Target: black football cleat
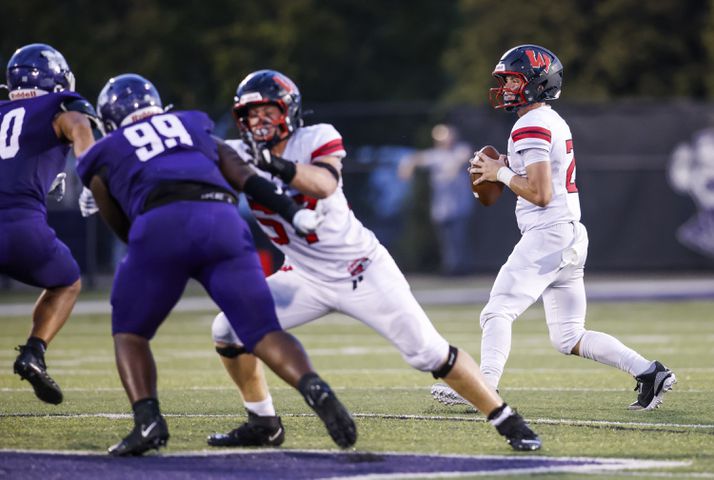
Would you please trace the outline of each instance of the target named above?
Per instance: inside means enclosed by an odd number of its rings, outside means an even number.
[[[635,389],[638,393],[637,400],[628,407],[631,410],[652,410],[658,408],[662,402],[664,394],[671,390],[676,381],[676,377],[674,373],[658,361],[654,361],[651,367],[652,371],[648,373],[641,374],[635,378],[637,383]]]
[[[531,430],[522,417],[515,411],[506,406],[501,415],[497,415],[495,420],[489,418],[491,422],[496,428],[499,433],[506,438],[507,443],[515,450],[520,451],[532,451],[540,449],[542,444],[540,438]]]
[[[315,374],[304,382],[301,381],[300,390],[309,406],[313,409],[325,425],[331,437],[336,444],[342,448],[348,448],[355,444],[357,437],[357,433],[356,426],[349,412],[337,398],[334,393],[326,383]]]
[[[61,390],[57,383],[48,375],[44,358],[44,354],[40,351],[27,345],[21,345],[16,348],[20,353],[17,357],[14,363],[14,372],[20,376],[23,380],[27,380],[32,386],[37,397],[41,400],[48,403],[57,405],[63,401],[63,395]]]
[[[267,446],[278,447],[284,442],[285,436],[284,428],[279,416],[259,416],[248,410],[248,421],[244,423],[237,428],[225,434],[219,433],[211,435],[207,438],[208,445],[218,447],[254,447]]]
[[[169,438],[168,428],[163,416],[159,415],[153,417],[146,421],[135,425],[130,434],[121,441],[108,449],[108,453],[113,456],[139,456],[151,449],[157,449],[166,445]]]

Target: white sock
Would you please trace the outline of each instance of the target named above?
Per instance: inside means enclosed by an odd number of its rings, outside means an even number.
[[[255,414],[259,416],[275,416],[276,414],[272,400],[272,398],[269,394],[266,399],[259,402],[244,402],[245,408],[249,410]]]
[[[501,317],[492,317],[484,323],[482,332],[481,351],[481,362],[480,369],[487,383],[493,390],[497,390],[499,382],[504,370],[506,362],[510,353],[511,345],[512,322],[508,319]]]
[[[606,365],[612,366],[628,373],[634,377],[646,371],[651,366],[652,362],[644,358],[640,354],[621,343],[619,340],[607,334],[600,332],[587,330],[581,339],[579,351],[581,357],[590,359]]]

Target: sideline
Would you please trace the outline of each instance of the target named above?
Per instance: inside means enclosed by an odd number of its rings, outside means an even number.
[[[626,278],[595,275],[585,281],[586,293],[589,301],[671,301],[714,300],[714,275],[643,277],[632,277]],[[473,277],[451,278],[413,275],[408,278],[416,299],[423,305],[467,305],[487,302],[493,277]],[[218,311],[217,305],[206,295],[198,295],[181,298],[173,311],[180,312],[189,312]],[[79,300],[73,311],[74,315],[108,314],[112,311],[108,300]],[[35,302],[19,302],[15,303],[0,304],[0,316],[18,316],[31,314]]]

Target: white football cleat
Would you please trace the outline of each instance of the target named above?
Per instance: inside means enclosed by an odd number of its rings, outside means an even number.
[[[441,383],[437,383],[431,386],[431,396],[437,401],[447,406],[464,405],[474,408],[472,404],[447,385]]]

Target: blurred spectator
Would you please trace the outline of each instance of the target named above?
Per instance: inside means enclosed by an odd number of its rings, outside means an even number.
[[[403,158],[399,167],[399,176],[403,179],[411,178],[416,168],[428,168],[431,193],[431,202],[430,215],[439,243],[442,274],[447,275],[461,275],[472,273],[473,269],[472,257],[469,253],[469,231],[470,219],[475,206],[467,170],[467,164],[472,152],[471,146],[459,141],[457,131],[453,126],[438,124],[432,128],[433,148],[419,151]]]

